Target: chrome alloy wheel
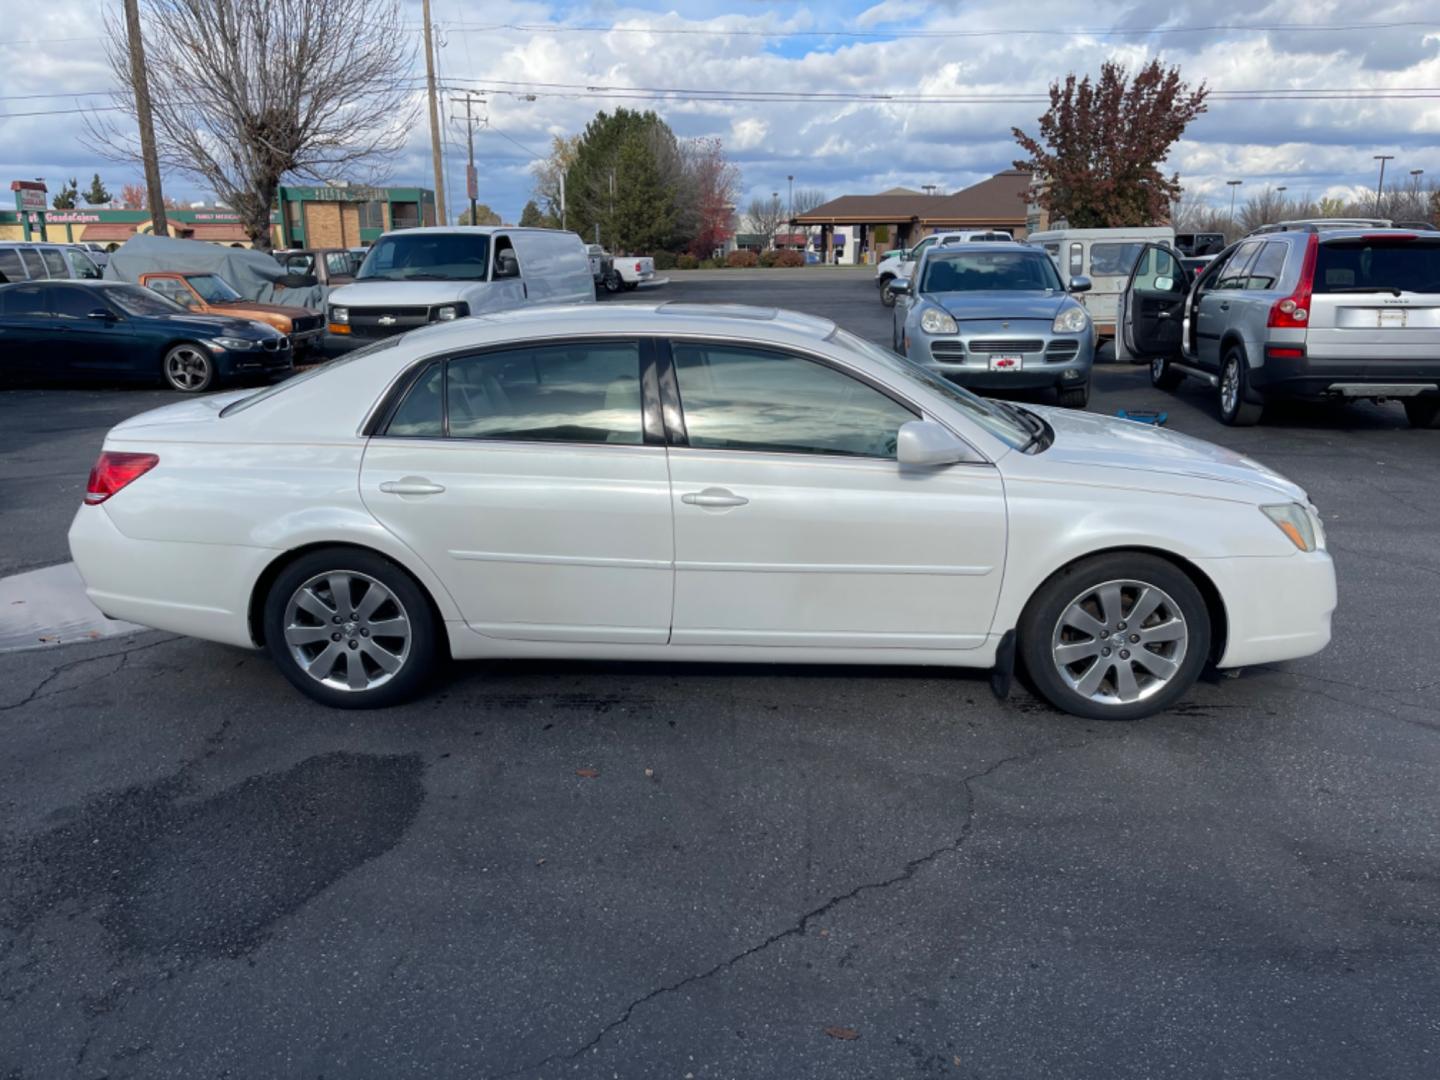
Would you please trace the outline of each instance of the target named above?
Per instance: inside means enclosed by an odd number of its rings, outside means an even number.
[[[1236,413],[1239,402],[1240,388],[1240,371],[1238,362],[1232,361],[1226,363],[1223,370],[1220,389],[1221,408],[1226,417]]]
[[[370,691],[390,681],[403,667],[409,655],[412,637],[410,618],[394,592],[373,577],[353,571],[334,571],[314,576],[302,584],[289,599],[283,620],[286,645],[300,669],[321,684],[339,691]]]
[[[165,360],[165,372],[167,380],[177,389],[184,391],[192,391],[204,388],[211,379],[211,359],[194,346],[182,345],[171,350]]]
[[[1052,634],[1052,657],[1059,674],[1072,690],[1097,703],[1116,705],[1144,700],[1159,692],[1177,674],[1185,658],[1190,634],[1179,605],[1157,586],[1134,580],[1115,580],[1089,587],[1064,608]]]

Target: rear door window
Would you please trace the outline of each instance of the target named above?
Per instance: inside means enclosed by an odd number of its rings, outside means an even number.
[[[18,252],[30,279],[44,279],[49,276],[37,250],[21,248]]]
[[[7,318],[50,318],[50,310],[45,286],[36,284],[19,286],[0,290],[0,316]]]
[[[1219,277],[1215,287],[1222,290],[1234,290],[1244,288],[1247,278],[1249,266],[1257,255],[1262,244],[1256,240],[1241,245],[1227,262]]]
[[[18,254],[14,249],[5,248],[0,250],[0,273],[9,281],[24,281],[28,276]]]
[[[41,248],[40,254],[50,277],[55,278],[70,278],[70,273],[62,252],[56,248]]]
[[[1260,250],[1253,263],[1247,270],[1245,288],[1265,291],[1277,289],[1284,269],[1288,248],[1286,244],[1278,242],[1268,242],[1261,245]]]
[[[1372,237],[1323,242],[1319,244],[1313,288],[1315,293],[1372,292],[1403,292],[1440,294],[1440,238],[1393,239]]]

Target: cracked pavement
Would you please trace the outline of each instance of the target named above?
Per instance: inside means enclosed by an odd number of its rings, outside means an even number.
[[[462,666],[431,698],[386,713],[330,713],[300,699],[262,656],[154,632],[0,657],[0,1077],[815,1077],[1421,1077],[1438,1072],[1440,971],[1440,705],[1434,695],[1440,608],[1434,601],[1440,438],[1404,429],[1398,408],[1296,409],[1246,432],[1220,428],[1207,393],[1155,394],[1141,368],[1100,368],[1093,409],[1165,407],[1175,428],[1242,448],[1305,484],[1323,511],[1341,573],[1335,644],[1320,657],[1199,684],[1181,709],[1140,724],[1100,725],[1058,715],[1023,693],[995,702],[982,675],[918,670],[528,663]],[[155,390],[0,390],[0,574],[65,560],[64,534],[105,425],[169,397]],[[746,280],[735,276],[666,287],[675,298],[771,301],[828,314],[875,339],[888,317],[860,277]]]

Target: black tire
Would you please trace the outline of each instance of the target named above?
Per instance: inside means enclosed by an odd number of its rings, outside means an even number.
[[[1252,426],[1259,422],[1263,414],[1265,404],[1252,400],[1253,395],[1249,385],[1248,367],[1244,354],[1238,347],[1233,346],[1225,353],[1221,366],[1219,392],[1220,420],[1228,426]],[[1233,376],[1235,384],[1233,393],[1227,393],[1227,381]]]
[[[265,598],[263,621],[266,648],[284,676],[309,697],[328,706],[340,708],[382,708],[416,698],[431,681],[441,658],[440,631],[427,595],[405,570],[377,553],[354,548],[338,547],[316,550],[298,558],[279,573]],[[296,611],[292,629],[323,633],[312,641],[287,642],[290,602],[307,586],[317,589],[311,598],[328,607],[325,596],[335,597],[327,582],[343,574],[353,582],[349,605],[363,608],[370,593],[366,578],[389,592],[389,599],[370,613],[371,618],[347,619],[339,624]],[[401,639],[387,632],[364,633],[366,626],[395,625],[395,609],[408,625],[408,640],[402,649],[395,644]],[[363,688],[346,689],[321,680],[327,672],[335,680],[346,680],[357,662],[366,680],[381,680]],[[334,649],[325,671],[312,675],[301,661],[308,654],[312,664],[326,665],[325,653]],[[381,650],[400,663],[391,673],[375,661]],[[341,610],[339,617],[364,614]]]
[[[896,295],[890,288],[890,284],[894,279],[891,277],[886,277],[882,279],[879,290],[880,301],[885,308],[893,308],[896,303]]]
[[[620,292],[623,286],[623,281],[617,272],[611,271],[604,279],[603,285],[606,292],[612,294]]]
[[[1175,370],[1169,358],[1162,356],[1151,358],[1150,365],[1150,380],[1153,387],[1166,391],[1173,391],[1178,388],[1186,376],[1182,372]]]
[[[1207,661],[1211,638],[1210,615],[1199,589],[1184,571],[1161,557],[1138,552],[1117,552],[1083,559],[1056,573],[1039,588],[1026,606],[1018,624],[1019,654],[1032,684],[1045,699],[1060,710],[1089,719],[1125,721],[1143,718],[1174,705],[1193,685]],[[1133,674],[1137,665],[1126,654],[1133,626],[1118,631],[1125,619],[1104,621],[1104,609],[1094,608],[1112,643],[1117,632],[1127,639],[1104,657],[1095,656],[1093,663],[1106,665],[1095,693],[1104,695],[1108,685],[1112,702],[1081,693],[1067,678],[1083,682],[1094,670],[1078,659],[1063,674],[1055,652],[1057,639],[1074,632],[1060,626],[1061,617],[1093,590],[1113,582],[1128,582],[1159,590],[1166,598],[1150,617],[1169,626],[1169,617],[1181,617],[1187,635],[1182,652],[1174,642],[1157,643],[1153,649],[1170,649],[1174,671],[1161,681],[1144,669],[1137,674],[1138,689],[1146,696],[1123,702],[1118,695],[1119,664],[1128,663]],[[1122,616],[1133,610],[1141,595],[1135,588],[1118,590]],[[1167,659],[1163,654],[1145,646],[1147,654]]]
[[[202,393],[214,388],[218,380],[215,362],[207,348],[196,342],[182,342],[168,348],[161,360],[161,378],[169,388],[184,393]]]
[[[1440,428],[1440,397],[1414,397],[1403,399],[1403,403],[1408,422],[1412,428],[1427,429]]]
[[[1067,387],[1058,389],[1058,402],[1061,407],[1072,409],[1086,409],[1090,396],[1091,385],[1088,380],[1083,386],[1071,388]]]

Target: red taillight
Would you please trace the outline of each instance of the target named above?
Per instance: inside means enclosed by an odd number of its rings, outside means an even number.
[[[636,273],[642,272],[642,263],[638,261],[635,264],[634,269]]]
[[[102,503],[158,464],[159,458],[157,454],[103,451],[97,460],[90,473],[84,501],[88,506]]]
[[[1302,359],[1305,355],[1305,349],[1298,347],[1286,347],[1266,346],[1265,351],[1266,359]]]
[[[1368,241],[1412,241],[1418,238],[1415,234],[1381,233],[1374,234],[1364,234],[1361,240]]]
[[[1267,326],[1277,328],[1305,328],[1308,322],[1309,308],[1312,297],[1314,273],[1318,256],[1318,234],[1312,233],[1308,239],[1300,279],[1292,295],[1275,303],[1270,310]]]

